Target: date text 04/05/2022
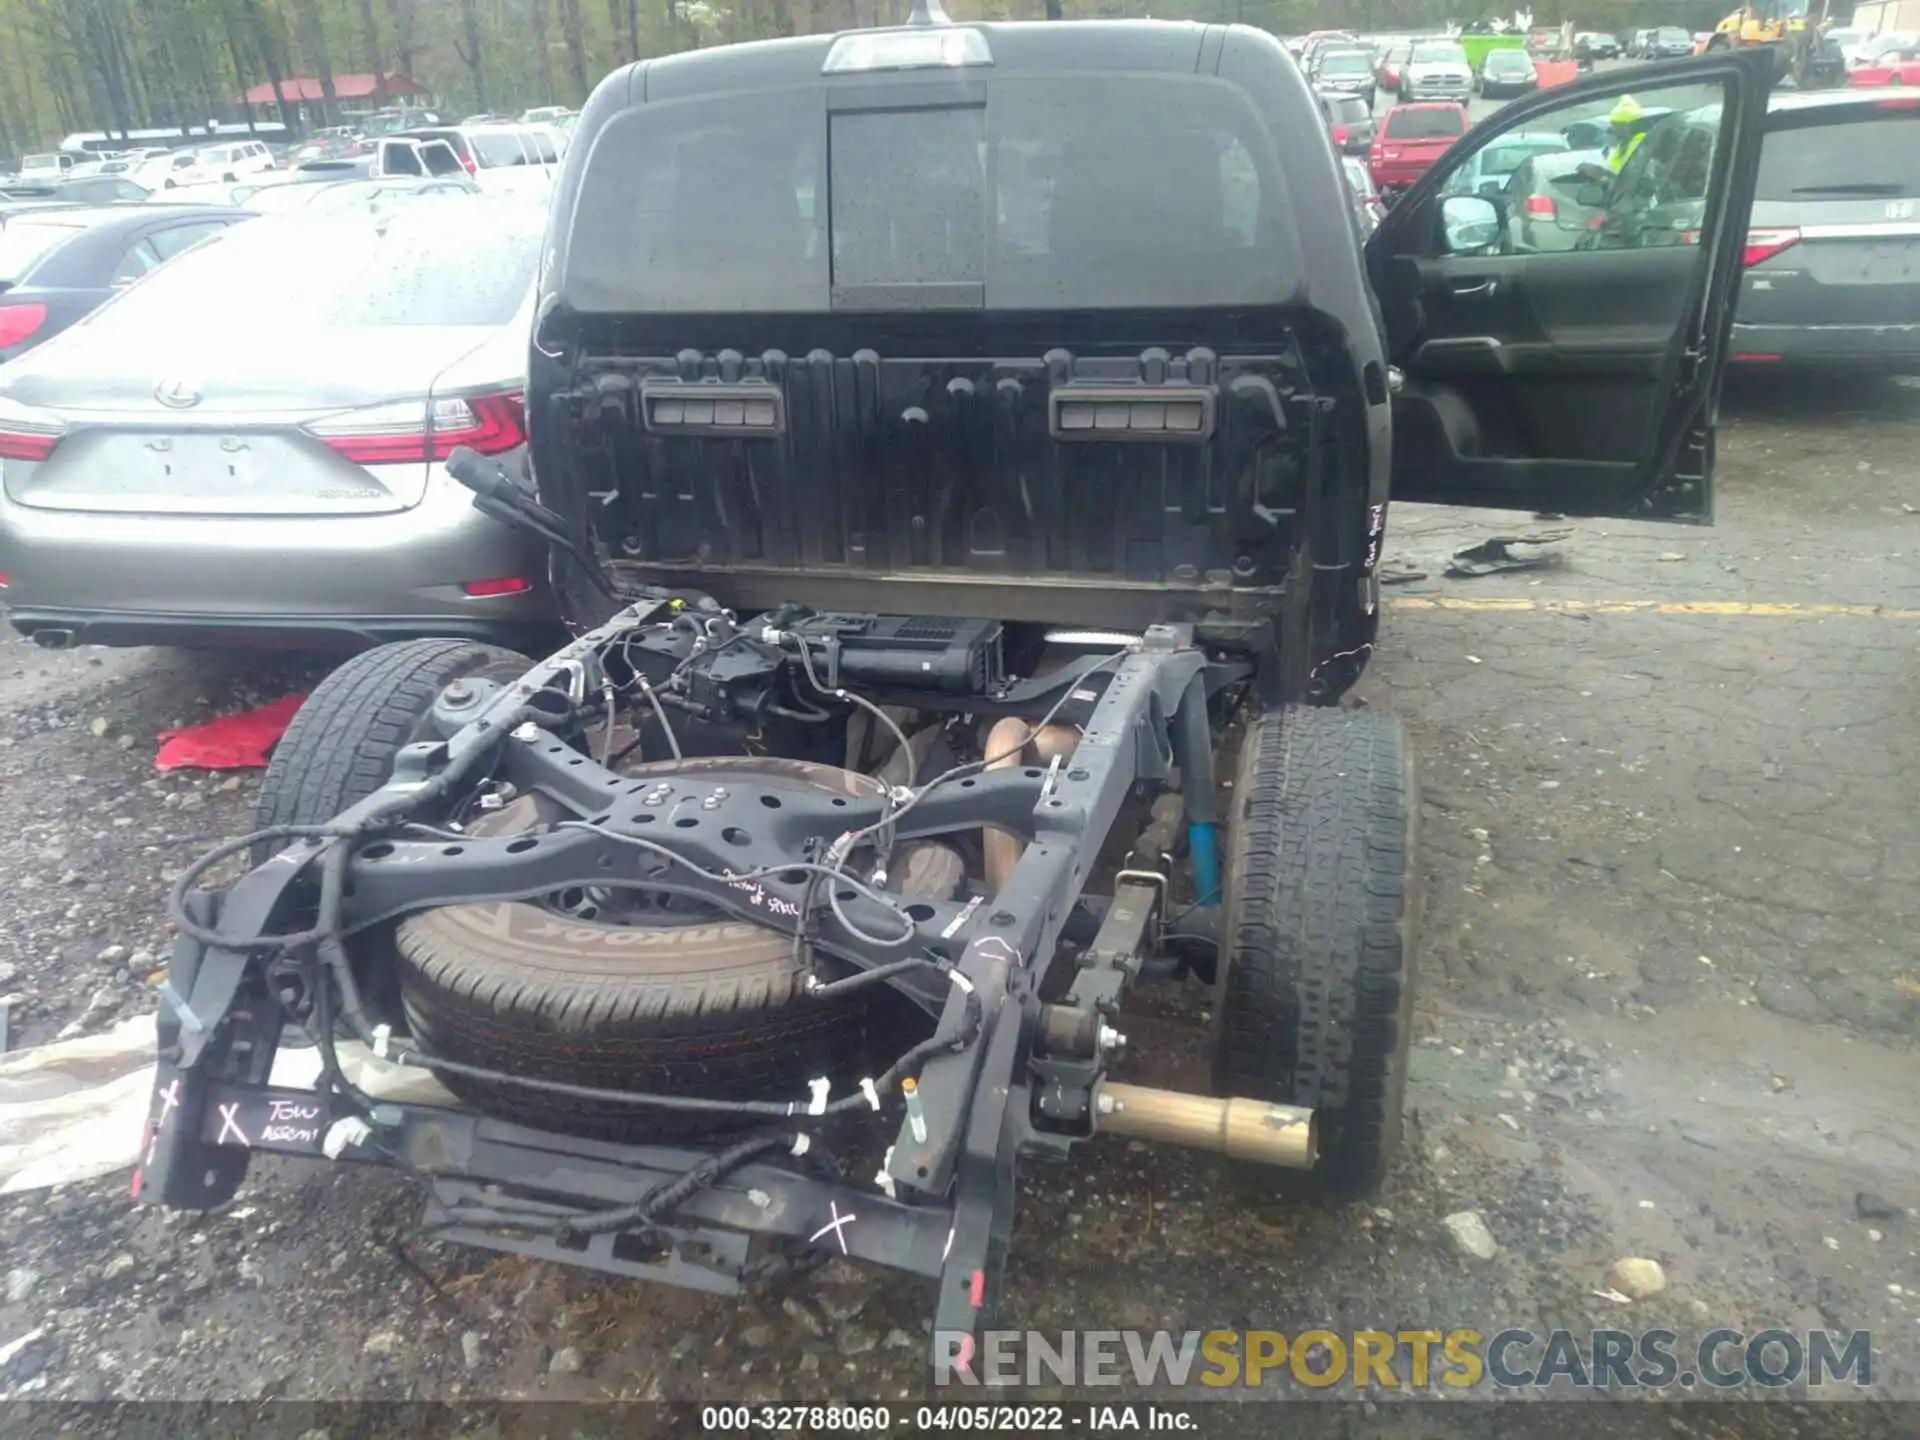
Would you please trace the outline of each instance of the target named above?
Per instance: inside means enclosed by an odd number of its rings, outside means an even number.
[[[1199,1411],[1190,1408],[1139,1404],[1037,1405],[926,1405],[896,1410],[886,1406],[822,1406],[783,1404],[702,1406],[699,1416],[702,1433],[816,1433],[838,1431],[868,1435],[894,1430],[909,1433],[1031,1434],[1036,1433],[1197,1433],[1200,1428]]]

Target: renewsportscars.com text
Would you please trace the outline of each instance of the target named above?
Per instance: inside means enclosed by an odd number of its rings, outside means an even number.
[[[935,1384],[969,1386],[1102,1386],[1378,1388],[1616,1389],[1675,1388],[1703,1393],[1745,1386],[1867,1387],[1872,1384],[1873,1350],[1871,1332],[1712,1329],[1692,1340],[1666,1329],[1533,1332],[1515,1327],[1494,1332],[1452,1329],[1266,1331],[989,1331],[978,1338],[954,1331],[936,1335]]]

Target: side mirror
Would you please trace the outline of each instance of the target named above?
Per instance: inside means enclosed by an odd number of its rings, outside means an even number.
[[[1491,198],[1477,195],[1455,195],[1442,198],[1440,213],[1441,226],[1447,252],[1457,255],[1482,253],[1497,245],[1503,229],[1500,206]]]

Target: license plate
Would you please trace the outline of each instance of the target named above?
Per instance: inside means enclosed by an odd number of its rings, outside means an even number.
[[[164,488],[170,483],[190,483],[196,491],[220,493],[242,492],[253,487],[260,475],[254,444],[240,436],[157,436],[143,437],[140,443],[146,475],[155,485]]]

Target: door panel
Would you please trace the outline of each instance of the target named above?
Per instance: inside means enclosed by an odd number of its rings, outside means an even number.
[[[1381,304],[1391,357],[1405,378],[1394,402],[1394,497],[1590,514],[1710,518],[1711,411],[1724,358],[1771,74],[1758,56],[1729,55],[1646,67],[1577,83],[1518,103],[1466,137],[1390,214],[1368,245],[1369,270]],[[1528,212],[1511,186],[1501,197],[1441,194],[1487,145],[1520,132],[1588,147],[1602,133],[1600,156],[1575,179],[1594,218],[1570,250],[1518,253],[1513,240]]]
[[[1610,475],[1581,471],[1582,483],[1614,490],[1629,483],[1661,408],[1662,383],[1675,361],[1675,321],[1703,258],[1694,246],[1630,251],[1433,259],[1414,262],[1426,326],[1404,370],[1406,381],[1396,405],[1395,495],[1424,499],[1471,475],[1484,503],[1527,504],[1528,495],[1506,493],[1538,482],[1534,461],[1598,462],[1616,469]]]

